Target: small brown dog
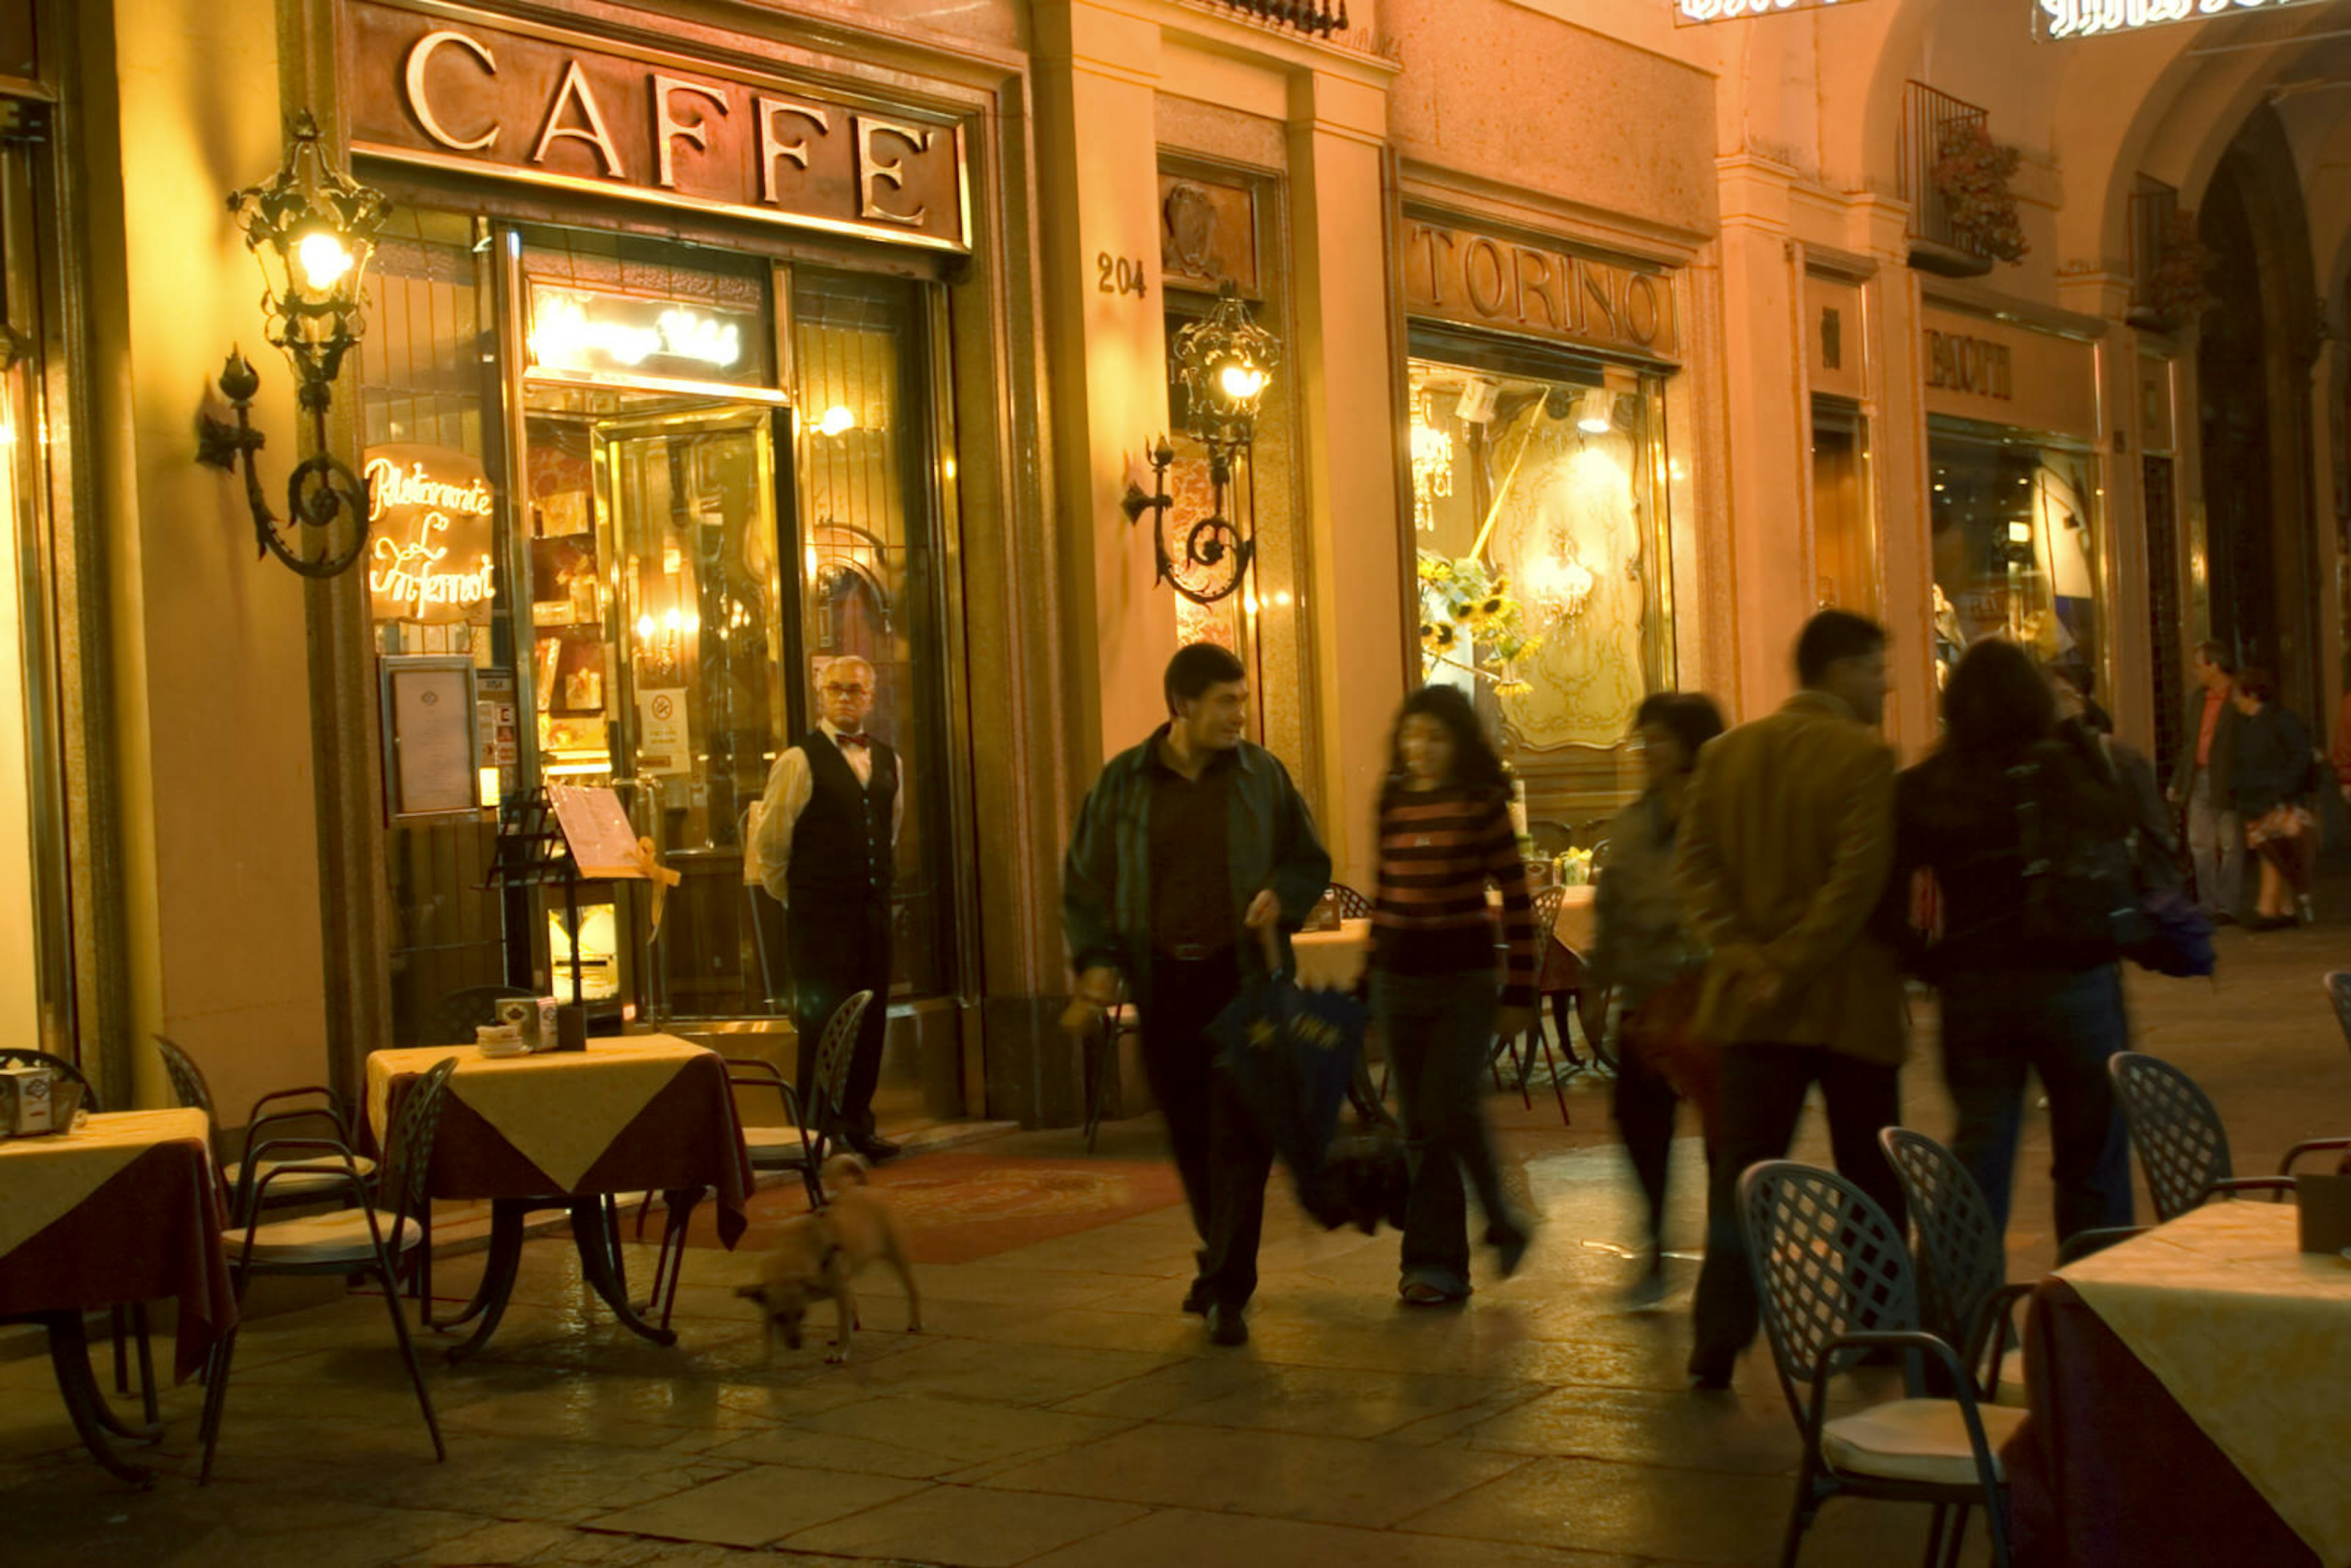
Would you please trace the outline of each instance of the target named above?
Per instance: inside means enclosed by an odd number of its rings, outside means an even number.
[[[827,1160],[821,1169],[827,1206],[785,1223],[778,1246],[760,1260],[758,1282],[737,1287],[737,1296],[759,1302],[768,1325],[769,1354],[778,1334],[791,1351],[800,1349],[804,1319],[814,1301],[831,1300],[836,1307],[836,1337],[826,1359],[829,1364],[845,1363],[857,1311],[851,1281],[862,1267],[878,1260],[888,1262],[904,1284],[908,1302],[910,1333],[922,1333],[918,1291],[904,1256],[892,1211],[880,1193],[867,1185],[867,1167],[862,1160],[846,1153]]]

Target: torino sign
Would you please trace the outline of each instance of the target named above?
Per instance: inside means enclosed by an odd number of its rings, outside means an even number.
[[[2156,26],[2254,11],[2276,11],[2296,6],[2318,4],[2321,0],[2037,0],[2034,16],[2036,37],[2045,40],[2063,40],[2138,31]]]
[[[1852,0],[1676,0],[1674,16],[1677,26],[1691,26],[1779,14],[1802,9],[1824,8]]]

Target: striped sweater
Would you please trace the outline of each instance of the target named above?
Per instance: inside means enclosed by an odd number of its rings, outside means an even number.
[[[1425,975],[1490,969],[1496,965],[1496,931],[1486,892],[1489,881],[1502,893],[1502,942],[1508,948],[1501,998],[1505,1006],[1532,1007],[1536,999],[1538,937],[1525,872],[1503,797],[1492,792],[1447,789],[1428,791],[1396,790],[1384,805],[1379,819],[1379,859],[1373,926],[1374,967],[1388,973]]]

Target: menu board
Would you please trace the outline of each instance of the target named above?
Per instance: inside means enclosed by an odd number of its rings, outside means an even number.
[[[608,787],[579,787],[551,782],[548,787],[550,801],[563,835],[582,876],[599,879],[643,878],[647,873],[639,857],[638,837],[614,790]]]

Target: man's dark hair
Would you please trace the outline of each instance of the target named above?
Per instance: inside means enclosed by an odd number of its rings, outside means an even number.
[[[1711,698],[1700,693],[1656,693],[1646,698],[1635,712],[1635,728],[1655,725],[1671,734],[1680,744],[1689,766],[1693,768],[1701,747],[1725,732],[1726,724],[1718,706]]]
[[[1176,716],[1180,702],[1197,699],[1214,685],[1247,680],[1247,671],[1233,653],[1214,643],[1197,643],[1181,647],[1167,664],[1163,685],[1169,715]]]
[[[2239,672],[2232,653],[2227,645],[2218,641],[2208,640],[2198,644],[2195,653],[2204,663],[2233,676]]]
[[[1888,639],[1884,628],[1868,619],[1845,611],[1832,609],[1818,612],[1803,627],[1796,646],[1796,663],[1801,684],[1811,688],[1825,677],[1831,665],[1844,659],[1867,656],[1885,648]]]
[[[2049,682],[2029,653],[2011,642],[1989,637],[1968,649],[1952,672],[1942,697],[1949,745],[1956,750],[2001,760],[2014,757],[2050,737],[2057,726],[2057,706]]]
[[[2249,666],[2240,672],[2235,672],[2238,690],[2248,696],[2265,705],[2277,700],[2279,686],[2275,677],[2268,669],[2259,666]]]

